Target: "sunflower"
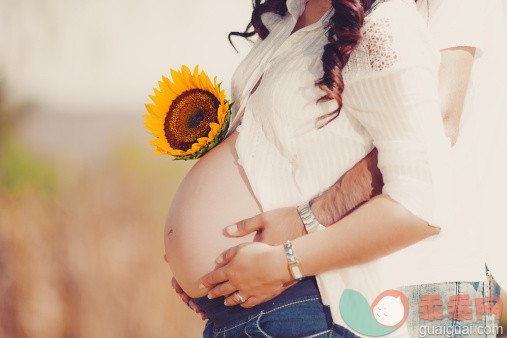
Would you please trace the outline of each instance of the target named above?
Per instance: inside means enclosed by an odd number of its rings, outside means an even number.
[[[171,70],[172,83],[168,78],[162,76],[163,81],[159,81],[159,89],[154,88],[155,95],[149,95],[154,104],[145,104],[150,115],[142,115],[146,120],[145,126],[155,138],[149,142],[156,147],[153,153],[171,155],[176,159],[196,159],[202,156],[222,140],[226,133],[229,124],[231,103],[225,98],[225,91],[221,90],[216,77],[213,83],[203,70],[199,75],[198,65],[194,70],[193,75],[187,66],[182,66],[181,71]]]

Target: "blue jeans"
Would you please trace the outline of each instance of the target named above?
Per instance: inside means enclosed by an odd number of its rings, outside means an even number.
[[[309,277],[295,284],[271,300],[248,309],[237,306],[228,307],[223,304],[224,298],[220,297],[211,300],[206,297],[193,299],[194,303],[201,308],[209,319],[206,325],[203,336],[206,338],[211,337],[274,337],[278,338],[285,337],[299,338],[304,337],[336,337],[353,338],[358,337],[348,330],[333,323],[329,307],[323,305],[315,278]]]
[[[453,337],[457,338],[488,337],[496,337],[498,333],[498,320],[495,314],[487,314],[477,307],[476,299],[483,299],[487,297],[500,297],[500,288],[486,268],[487,281],[475,282],[453,282],[415,285],[402,287],[398,289],[405,294],[409,302],[409,312],[405,324],[409,328],[410,337]],[[421,303],[423,296],[438,295],[442,305],[437,305],[441,310],[440,314],[433,312],[433,319],[428,312],[428,306]],[[456,296],[460,296],[462,300],[456,300]],[[455,312],[459,307],[462,311]]]
[[[308,296],[290,300],[283,304],[278,304],[276,307],[263,310],[259,313],[250,317],[246,320],[237,322],[222,328],[218,328],[210,321],[207,322],[203,335],[205,338],[230,337],[274,337],[278,338],[289,337],[299,338],[306,337],[336,337],[353,338],[358,337],[348,330],[338,325],[333,324],[329,308],[322,304],[320,297],[316,296]]]

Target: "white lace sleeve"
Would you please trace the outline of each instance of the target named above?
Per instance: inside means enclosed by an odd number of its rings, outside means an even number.
[[[358,120],[369,133],[379,152],[379,166],[384,178],[383,192],[404,206],[415,215],[433,225],[442,227],[441,222],[435,216],[435,206],[448,190],[448,168],[445,160],[450,147],[449,139],[445,137],[438,96],[438,50],[430,42],[429,35],[415,8],[407,5],[404,0],[392,0],[384,4],[371,15],[363,30],[364,38],[358,52],[363,56],[363,69],[353,80],[346,84],[344,98],[348,112]]]

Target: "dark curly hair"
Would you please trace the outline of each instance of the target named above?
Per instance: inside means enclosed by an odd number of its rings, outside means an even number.
[[[324,47],[324,51],[322,55],[322,60],[324,73],[322,78],[316,81],[315,85],[322,89],[326,93],[316,102],[321,102],[335,100],[338,104],[338,108],[334,111],[318,118],[325,120],[326,124],[338,117],[343,104],[342,99],[342,95],[344,88],[344,82],[342,72],[351,55],[362,39],[361,30],[364,22],[365,12],[369,10],[375,0],[331,0],[334,13],[325,28],[327,37],[329,42]],[[286,0],[252,0],[253,7],[253,11],[251,19],[244,32],[231,32],[228,38],[232,45],[231,36],[238,36],[248,38],[258,35],[261,39],[265,39],[269,35],[269,31],[262,21],[261,16],[266,13],[274,13],[280,16],[285,16],[288,10],[286,4]]]

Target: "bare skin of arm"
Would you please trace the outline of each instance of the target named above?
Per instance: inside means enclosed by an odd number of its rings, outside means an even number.
[[[383,200],[376,203],[385,204],[389,198],[381,195],[383,183],[381,173],[377,166],[377,152],[375,148],[373,151],[341,177],[328,191],[311,201],[311,209],[322,225],[329,226],[336,223],[360,206],[374,198]],[[459,124],[464,104],[476,49],[466,46],[441,50],[442,60],[439,77],[440,84],[439,89],[442,106],[442,113],[445,129],[453,144],[457,141],[459,133]],[[239,222],[226,228],[226,234],[230,236],[243,236],[252,232],[257,232],[256,240],[272,245],[278,245],[289,239],[293,240],[306,234],[303,224],[295,208],[283,208],[258,215],[256,217]],[[313,255],[311,248],[307,246],[309,258]],[[360,263],[354,261],[354,257],[347,257],[351,262]],[[344,257],[352,250],[343,253]],[[389,248],[389,252],[397,248]]]

